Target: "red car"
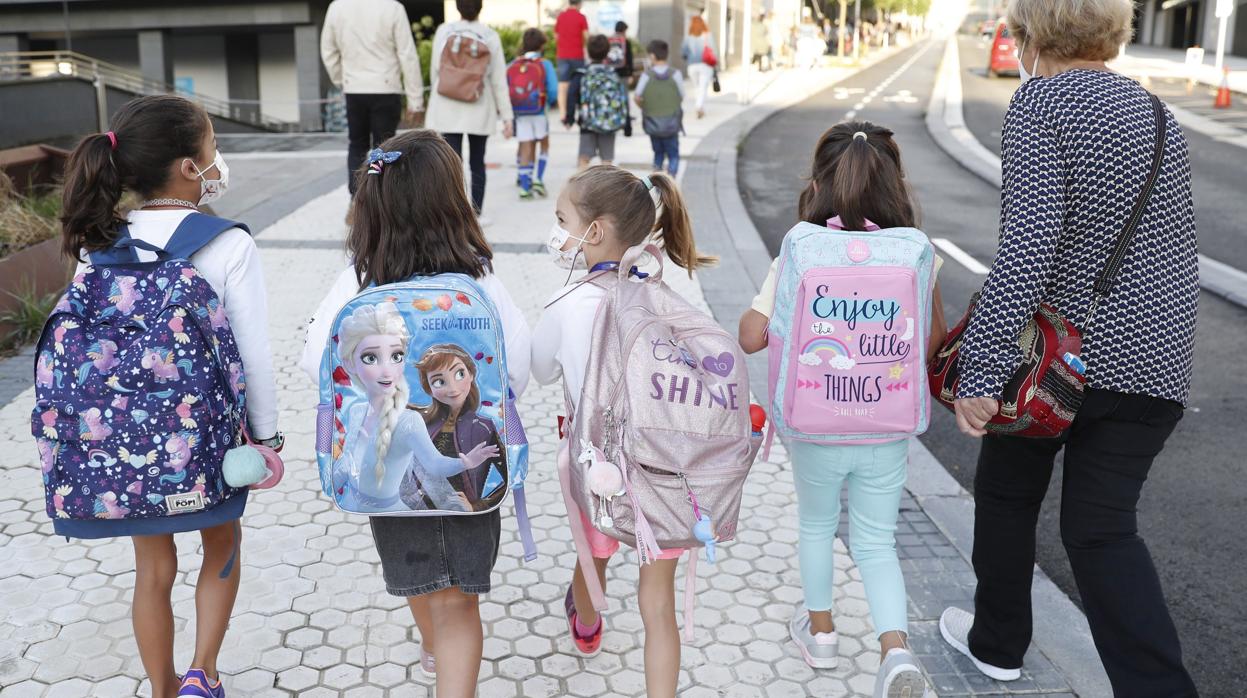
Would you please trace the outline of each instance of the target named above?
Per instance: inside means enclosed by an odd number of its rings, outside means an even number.
[[[1019,75],[1019,66],[1014,38],[1010,35],[1005,22],[1001,21],[997,25],[991,45],[988,61],[987,72],[989,77],[1004,74]]]

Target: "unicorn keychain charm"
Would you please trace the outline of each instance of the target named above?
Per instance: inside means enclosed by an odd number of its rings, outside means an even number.
[[[586,446],[578,458],[578,462],[588,464],[587,473],[590,491],[598,498],[600,517],[598,523],[600,528],[613,528],[613,519],[609,513],[607,505],[613,497],[620,496],[625,493],[622,474],[617,466],[605,459],[601,452],[592,446]]]

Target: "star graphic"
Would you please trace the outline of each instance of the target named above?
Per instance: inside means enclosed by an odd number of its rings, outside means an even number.
[[[902,365],[898,363],[889,368],[889,375],[892,380],[899,380],[902,376],[904,369]]]

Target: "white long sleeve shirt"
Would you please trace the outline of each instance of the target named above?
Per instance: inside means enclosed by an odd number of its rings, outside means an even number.
[[[331,81],[346,94],[406,94],[408,110],[423,109],[423,85],[419,58],[406,12],[403,6],[395,0],[334,0],[328,7],[321,37],[321,57]]]
[[[540,384],[548,384],[562,378],[573,409],[577,408],[584,381],[591,349],[594,322],[600,305],[606,294],[605,290],[595,284],[583,283],[569,289],[562,289],[551,298],[533,334],[531,374]]]
[[[530,371],[531,334],[524,316],[500,280],[490,272],[476,281],[496,307],[503,328],[509,385],[518,400],[528,383]],[[339,276],[319,305],[308,327],[305,344],[300,361],[300,367],[315,382],[319,380],[320,364],[334,317],[343,306],[359,293],[360,288],[353,268],[348,267]]]
[[[246,385],[246,404],[251,437],[262,440],[270,438],[277,433],[278,414],[275,377],[268,331],[267,292],[259,254],[251,235],[238,228],[230,228],[189,258],[190,262],[208,282],[222,302],[243,363]],[[177,227],[191,211],[187,209],[167,210],[138,210],[130,212],[128,219],[130,236],[162,248],[167,245]],[[154,261],[158,257],[155,253],[138,249],[139,261]],[[79,272],[87,265],[80,263]]]

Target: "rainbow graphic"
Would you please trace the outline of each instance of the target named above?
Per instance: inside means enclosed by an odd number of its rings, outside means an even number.
[[[824,361],[824,355],[827,355],[826,363],[833,368],[840,370],[849,370],[857,364],[852,358],[849,349],[845,343],[833,337],[822,336],[814,338],[804,345],[798,358],[799,362],[805,365],[814,366],[822,365]]]

